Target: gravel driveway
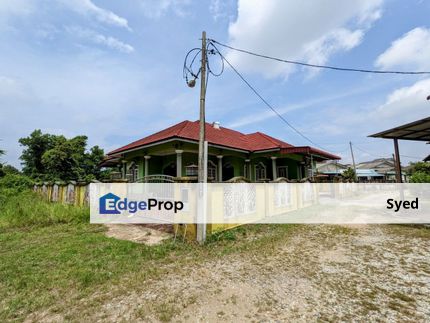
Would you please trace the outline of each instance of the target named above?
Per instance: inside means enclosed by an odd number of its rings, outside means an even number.
[[[106,303],[95,319],[105,320],[172,321],[192,322],[243,321],[376,321],[407,321],[419,322],[430,321],[430,230],[404,226],[373,225],[369,226],[343,226],[310,225],[296,227],[289,237],[256,251],[248,251],[220,257],[214,260],[183,268],[151,282],[129,293]]]

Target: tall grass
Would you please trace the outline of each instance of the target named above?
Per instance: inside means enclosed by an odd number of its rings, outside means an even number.
[[[89,223],[89,209],[86,207],[79,207],[48,202],[35,193],[29,190],[22,191],[11,189],[0,188],[0,230],[15,228],[26,228],[38,226],[44,226],[63,223]]]

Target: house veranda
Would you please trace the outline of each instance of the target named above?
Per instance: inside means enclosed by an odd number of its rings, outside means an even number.
[[[207,174],[208,182],[222,182],[241,177],[244,181],[257,182],[267,182],[282,179],[297,181],[313,176],[317,161],[341,159],[337,156],[309,146],[295,146],[260,132],[245,134],[221,126],[217,123],[206,123],[206,139],[208,143],[208,157]],[[199,121],[184,121],[175,125],[119,148],[108,153],[101,166],[115,168],[114,177],[132,182],[143,182],[158,179],[162,181],[197,181]]]

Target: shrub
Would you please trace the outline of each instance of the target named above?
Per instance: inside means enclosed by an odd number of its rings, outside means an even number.
[[[52,203],[45,200],[37,194],[29,190],[19,191],[12,189],[4,189],[0,188],[0,229],[19,227],[45,226],[54,224],[65,223],[89,223],[89,209],[85,207],[80,207],[69,205],[65,205],[58,203]]]
[[[423,173],[430,174],[430,163],[424,162],[417,162],[415,163],[411,163],[410,168],[410,174],[414,174],[415,172],[419,172]]]
[[[356,174],[354,170],[350,167],[344,171],[341,175],[345,180],[354,182],[356,179]]]
[[[34,183],[33,182],[29,177],[23,175],[11,173],[6,173],[5,177],[0,178],[0,189],[9,189],[14,190],[20,192],[31,188]]]
[[[2,168],[2,170],[4,173],[5,174],[10,174],[8,173],[15,174],[20,174],[20,171],[18,169],[11,165],[5,164],[4,164]]]
[[[88,208],[49,202],[39,195],[31,190],[33,182],[29,177],[22,175],[9,173],[0,179],[0,229],[19,227],[45,226],[53,224],[64,223],[89,223],[89,212]]]
[[[415,171],[410,177],[410,182],[413,183],[430,183],[430,174],[422,171]]]

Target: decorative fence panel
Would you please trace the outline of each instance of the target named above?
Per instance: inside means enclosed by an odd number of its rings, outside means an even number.
[[[46,199],[51,202],[55,202],[79,206],[89,206],[89,182],[79,182],[71,181],[66,183],[64,182],[57,182],[53,183],[48,182],[42,183],[36,183],[33,187],[33,191],[39,193]]]

